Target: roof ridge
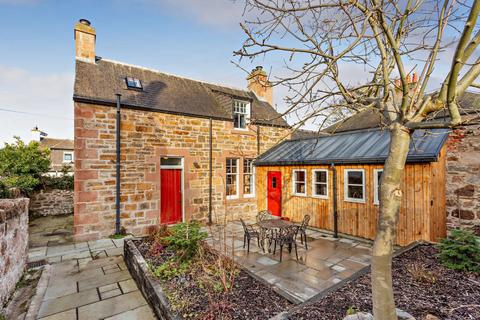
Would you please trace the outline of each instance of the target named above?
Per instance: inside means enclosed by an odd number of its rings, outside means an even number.
[[[100,62],[101,61],[104,61],[129,67],[140,69],[169,76],[175,77],[188,80],[197,82],[209,85],[217,86],[235,90],[242,91],[246,93],[250,93],[251,91],[232,86],[217,83],[205,81],[206,80],[200,80],[188,77],[170,73],[162,71],[157,69],[145,67],[133,64],[126,63],[110,59],[105,58],[101,58]],[[77,58],[77,60],[84,61],[82,60]]]
[[[310,140],[330,137],[335,136],[348,134],[360,132],[375,131],[383,131],[385,130],[381,127],[377,127],[373,128],[369,128],[353,130],[337,132],[338,133],[324,133],[324,135],[321,135],[317,137],[300,138],[285,140],[288,141],[293,141]]]

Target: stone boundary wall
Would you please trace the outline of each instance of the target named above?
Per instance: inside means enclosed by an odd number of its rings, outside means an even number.
[[[73,214],[74,198],[74,194],[73,190],[48,189],[50,190],[42,190],[36,193],[31,196],[30,207],[30,214],[35,217],[40,216],[60,215],[69,214]]]
[[[17,199],[0,199],[0,280],[0,308],[4,305],[15,288],[16,284],[23,274],[27,262],[28,246],[28,224],[29,220],[28,209],[29,199],[25,198]]]
[[[447,141],[446,186],[446,198],[447,224],[448,228],[454,228],[463,227],[472,228],[475,226],[480,226],[480,125],[463,127],[453,130]]]

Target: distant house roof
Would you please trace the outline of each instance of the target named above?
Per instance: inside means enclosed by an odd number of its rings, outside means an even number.
[[[73,140],[65,139],[43,138],[40,142],[41,145],[49,148],[55,150],[55,149],[66,150],[74,150],[74,142]]]
[[[255,165],[260,166],[303,165],[328,164],[365,164],[384,163],[387,157],[390,143],[390,136],[389,132],[378,129],[370,129],[345,133],[341,133],[315,138],[285,141],[263,154],[255,161]],[[429,162],[436,161],[439,153],[448,135],[448,130],[444,129],[437,129],[433,130],[416,130],[412,137],[412,141],[406,162]]]
[[[324,133],[316,131],[310,130],[300,129],[298,129],[292,132],[292,139],[300,139],[313,138],[318,137],[324,135]]]
[[[325,129],[324,132],[334,133],[335,132],[342,132],[372,128],[380,127],[385,120],[382,114],[377,109],[368,109],[336,123]],[[462,96],[458,97],[459,110],[462,115],[470,114],[476,112],[480,112],[480,94],[472,92],[465,92]],[[444,119],[448,114],[442,110],[434,115],[433,119]]]
[[[74,90],[74,101],[110,105],[115,104],[115,94],[121,93],[122,105],[133,108],[170,113],[233,121],[233,99],[243,99],[251,102],[251,118],[254,123],[285,127],[289,127],[288,123],[281,117],[269,103],[259,100],[253,92],[208,83],[171,75],[154,70],[120,63],[100,58],[95,64],[77,60]],[[131,77],[141,80],[143,90],[127,88],[125,77]]]

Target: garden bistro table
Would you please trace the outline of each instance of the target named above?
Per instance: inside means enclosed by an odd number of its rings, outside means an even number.
[[[265,240],[268,240],[268,250],[270,253],[270,248],[272,241],[271,239],[275,232],[278,232],[280,229],[288,227],[294,225],[292,222],[286,220],[278,219],[267,219],[269,220],[265,220],[257,222],[256,225],[260,228],[260,232],[261,240],[260,242],[263,250],[264,250]]]

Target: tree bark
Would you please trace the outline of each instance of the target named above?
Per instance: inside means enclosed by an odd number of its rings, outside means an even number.
[[[371,279],[373,303],[373,312],[375,320],[397,320],[393,292],[391,267],[392,261],[393,247],[395,242],[398,219],[402,196],[401,185],[403,178],[405,164],[409,149],[410,139],[410,130],[404,126],[398,123],[393,123],[390,129],[391,140],[389,154],[385,164],[381,179],[380,196],[380,209],[376,235],[373,248],[372,259]]]

